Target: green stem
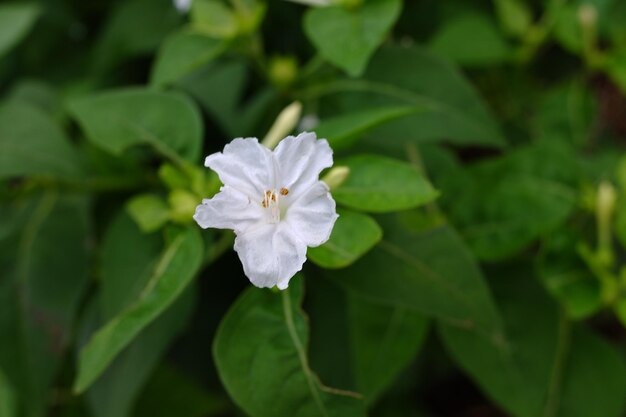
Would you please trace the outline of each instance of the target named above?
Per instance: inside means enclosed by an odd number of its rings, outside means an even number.
[[[281,292],[281,295],[283,303],[283,310],[285,318],[285,322],[290,336],[298,355],[301,366],[303,372],[313,398],[323,416],[328,417],[328,413],[320,396],[319,389],[313,373],[309,367],[306,352],[303,344],[298,335],[294,321],[289,290],[287,289]]]
[[[564,311],[561,311],[559,318],[558,337],[556,349],[556,355],[550,378],[546,401],[544,408],[543,417],[555,417],[558,415],[565,371],[569,354],[571,341],[572,324]]]

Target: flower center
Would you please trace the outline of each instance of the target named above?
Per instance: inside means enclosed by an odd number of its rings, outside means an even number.
[[[267,190],[264,195],[264,199],[261,203],[262,207],[269,210],[269,223],[278,223],[283,215],[286,208],[284,204],[281,205],[280,202],[281,196],[285,196],[289,194],[289,190],[283,187],[278,191],[275,189],[271,190]]]

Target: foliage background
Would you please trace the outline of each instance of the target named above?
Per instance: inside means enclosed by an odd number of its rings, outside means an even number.
[[[194,0],[190,11],[178,10],[169,0],[0,2],[0,416],[190,417],[211,416],[411,416],[618,417],[626,415],[626,271],[623,267],[626,238],[626,161],[623,156],[626,133],[626,3],[618,0],[442,0],[360,0],[326,1]],[[337,165],[351,168],[346,181],[331,188],[342,214],[329,243],[309,252],[309,261],[286,293],[251,288],[233,251],[231,232],[200,231],[191,218],[196,205],[219,189],[218,178],[201,167],[202,158],[237,136],[264,136],[284,108],[296,100],[304,106],[296,131],[311,129],[331,141]]]

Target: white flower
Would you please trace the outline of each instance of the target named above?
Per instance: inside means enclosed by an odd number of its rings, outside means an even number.
[[[181,13],[183,14],[187,13],[191,9],[192,1],[193,0],[173,0],[174,5],[177,10]]]
[[[217,172],[223,184],[219,193],[210,199],[206,199],[197,207],[194,218],[202,228],[211,228],[233,229],[236,235],[234,247],[243,265],[245,274],[255,286],[287,288],[290,279],[301,269],[306,259],[307,246],[312,247],[319,246],[327,241],[337,218],[336,205],[329,192],[328,186],[319,179],[320,171],[333,165],[332,151],[326,139],[317,140],[315,133],[302,133],[296,137],[290,136],[282,140],[273,152],[259,143],[256,138],[239,138],[226,145],[223,152],[209,155],[204,165]]]

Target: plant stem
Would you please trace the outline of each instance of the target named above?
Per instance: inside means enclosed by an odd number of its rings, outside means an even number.
[[[571,322],[564,311],[562,309],[559,316],[558,335],[555,360],[551,375],[544,408],[543,417],[557,417],[560,405],[560,399],[562,390],[564,375],[570,350],[572,326]]]

